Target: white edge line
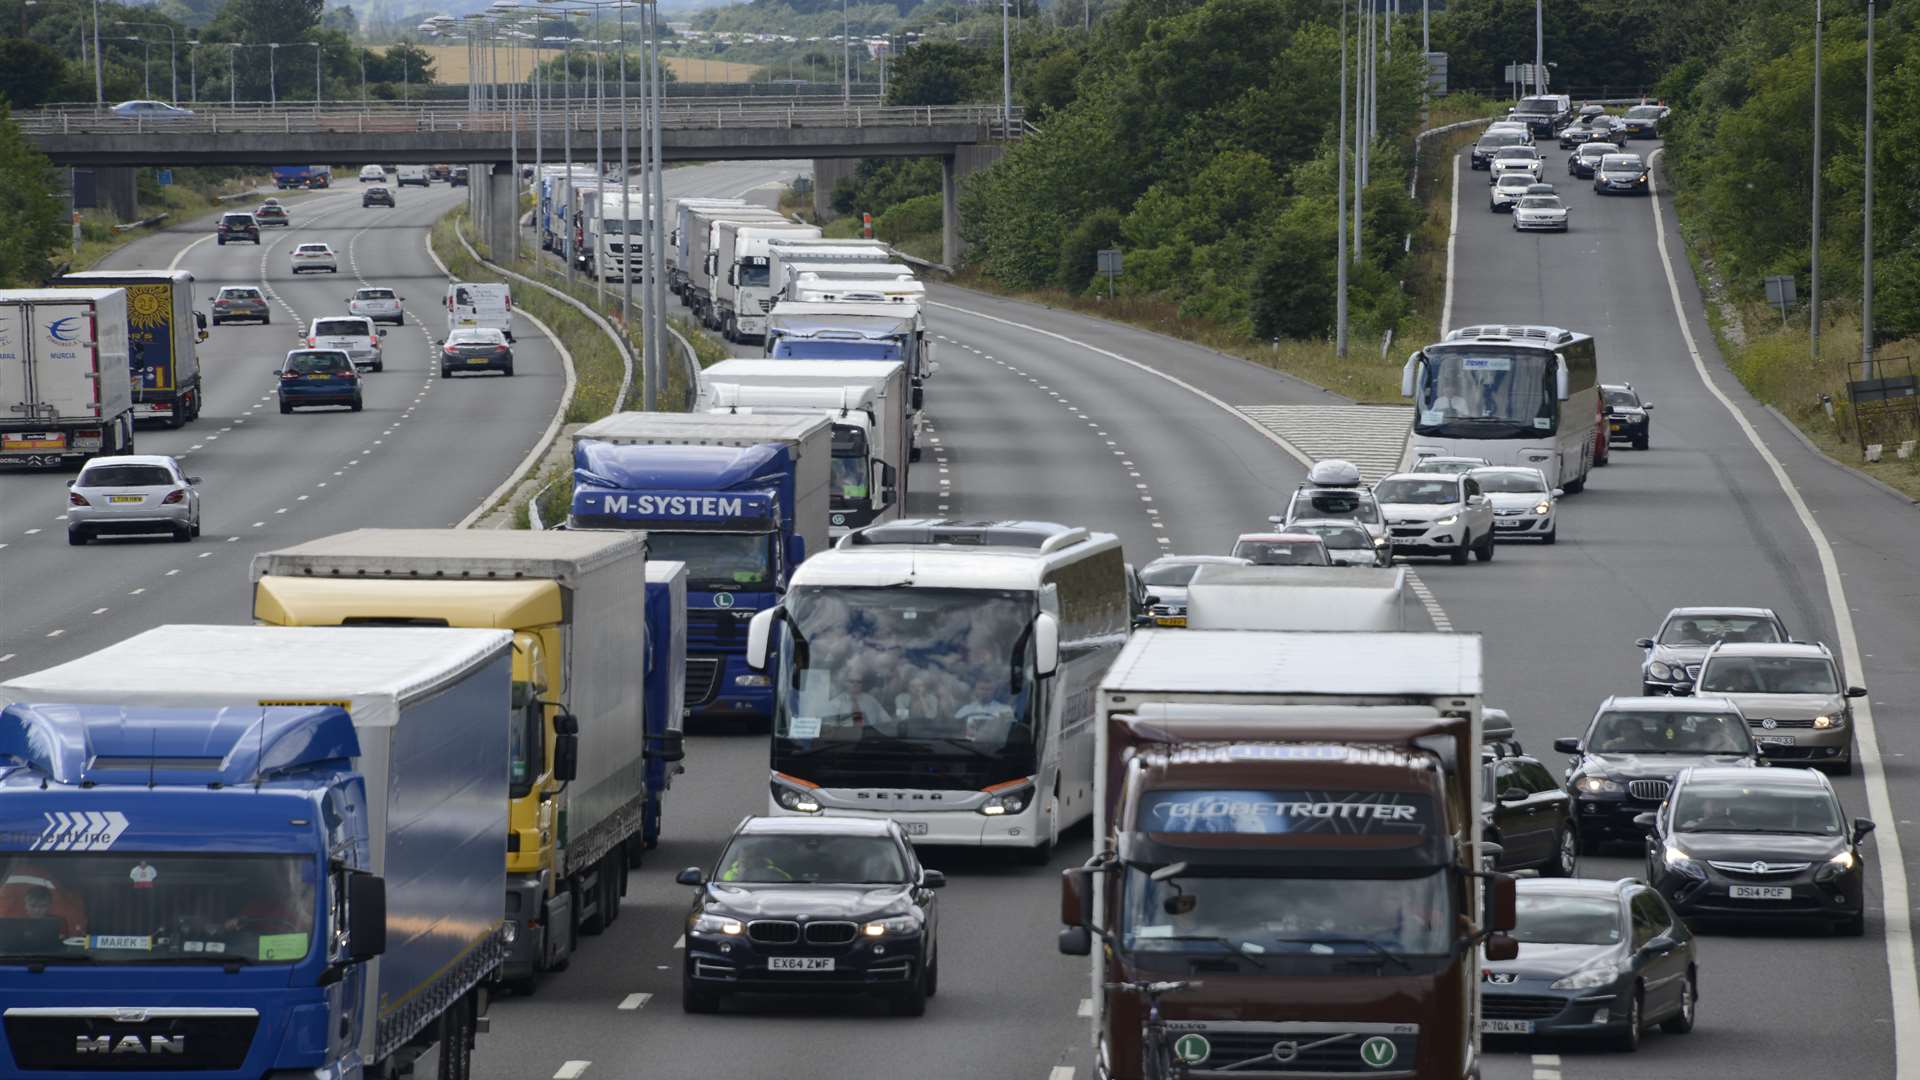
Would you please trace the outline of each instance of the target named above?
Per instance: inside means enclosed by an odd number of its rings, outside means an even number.
[[[432,245],[432,228],[430,224],[425,231],[423,238],[423,245],[431,260],[450,281],[454,280],[454,276],[446,265],[437,254]]]
[[[178,251],[168,265],[168,270],[173,271],[178,269],[181,262],[197,247],[212,238],[212,233],[201,237],[187,244]]]
[[[1454,302],[1455,267],[1460,180],[1460,155],[1456,152],[1453,157],[1451,201],[1443,296],[1443,304],[1440,322],[1440,337],[1444,339],[1451,325]]]
[[[1868,698],[1855,705],[1856,734],[1872,818],[1890,825],[1874,834],[1882,858],[1876,859],[1884,907],[1884,940],[1893,1010],[1895,1070],[1898,1074],[1901,1061],[1920,1062],[1920,983],[1916,979],[1915,958],[1905,865],[1895,817]],[[1830,543],[1778,458],[1770,451],[1750,421],[1711,378],[1688,322],[1666,240],[1657,174],[1650,170],[1650,205],[1654,220],[1657,246],[1666,276],[1672,303],[1694,370],[1708,391],[1723,406],[1770,469],[1815,547],[1828,595],[1829,605],[1847,668],[1858,677],[1864,676],[1864,667],[1837,562]],[[1649,162],[1664,151],[1664,147],[1649,153]]]
[[[1066,1065],[1057,1065],[1052,1067],[1048,1075],[1048,1080],[1074,1080],[1076,1073],[1075,1067]]]
[[[569,351],[555,332],[545,323],[522,308],[515,313],[526,319],[550,339],[561,357],[565,374],[565,387],[549,425],[513,472],[472,511],[454,527],[462,529],[469,528],[499,500],[511,492],[548,452],[561,430],[564,419],[574,397],[577,383],[574,361]]]

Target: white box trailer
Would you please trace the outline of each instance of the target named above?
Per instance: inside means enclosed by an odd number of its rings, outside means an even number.
[[[714,282],[716,316],[723,336],[733,342],[763,337],[766,316],[774,304],[770,283],[769,248],[772,243],[785,237],[816,238],[822,233],[818,227],[795,222],[765,223],[722,221],[717,226],[716,265],[719,269]]]
[[[773,296],[778,297],[784,293],[789,267],[795,263],[821,264],[886,263],[893,261],[895,256],[892,248],[882,241],[870,239],[847,239],[835,238],[795,239],[782,237],[773,241],[769,248],[769,288]]]
[[[827,274],[817,276],[801,273],[789,278],[786,295],[781,299],[804,302],[905,303],[924,305],[926,298],[925,283],[911,276],[889,274],[882,277],[844,277]]]
[[[906,366],[898,361],[817,361],[734,359],[713,364],[702,373],[695,411],[767,414],[794,413],[826,417],[832,423],[832,481],[829,493],[830,535],[836,538],[856,528],[901,517],[907,490],[911,447],[910,392]]]
[[[194,274],[185,270],[84,271],[62,275],[50,283],[57,288],[118,288],[126,290],[128,315],[128,348],[136,419],[161,419],[176,428],[197,417],[203,408],[204,390],[197,345],[206,339],[205,318],[194,308]]]
[[[353,765],[362,778],[371,860],[366,870],[385,879],[388,943],[364,980],[350,975],[344,985],[360,990],[363,1022],[360,1055],[371,1075],[385,1075],[438,1037],[442,1015],[473,1007],[507,950],[503,903],[506,857],[511,634],[501,630],[394,627],[316,628],[162,625],[67,663],[0,683],[0,706],[26,703],[197,709],[257,709],[272,705],[333,705],[346,709],[361,747]],[[199,1000],[226,996],[214,984],[202,983],[192,992]],[[336,1002],[332,1012],[344,1018],[354,1007]]]
[[[685,303],[684,289],[687,281],[687,265],[689,213],[698,208],[744,208],[749,205],[745,199],[714,197],[677,197],[666,199],[664,224],[668,227],[666,271],[669,289]]]
[[[938,367],[931,359],[932,342],[928,341],[918,305],[871,302],[801,302],[779,300],[768,317],[764,342],[765,356],[785,359],[846,358],[848,353],[890,342],[892,350],[880,350],[869,359],[882,360],[898,357],[908,365],[909,388],[909,460],[918,461],[921,451],[920,438],[924,420],[925,382]]]
[[[719,329],[715,314],[715,282],[724,276],[724,271],[718,264],[718,226],[727,221],[768,225],[788,224],[790,220],[777,211],[760,207],[748,206],[736,208],[693,208],[687,213],[683,236],[685,259],[684,263],[688,276],[683,295],[699,320],[709,329]]]
[[[121,288],[0,290],[0,460],[33,465],[58,465],[100,454],[126,454],[134,451],[134,409],[126,292]]]
[[[1202,565],[1188,586],[1188,629],[1316,631],[1400,631],[1408,629],[1409,592],[1406,587],[1407,568],[1267,566]]]

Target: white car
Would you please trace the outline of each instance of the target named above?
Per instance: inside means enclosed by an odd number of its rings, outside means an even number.
[[[1512,209],[1512,226],[1515,231],[1567,231],[1569,208],[1554,194],[1525,194]]]
[[[1492,504],[1471,474],[1399,473],[1379,481],[1372,491],[1387,522],[1396,555],[1445,555],[1456,564],[1464,564],[1470,555],[1484,562],[1494,558],[1494,515]]]
[[[383,370],[381,338],[388,332],[383,329],[376,330],[371,319],[363,316],[329,316],[316,319],[303,339],[306,349],[337,350],[347,353],[357,369],[366,368],[376,371]]]
[[[1510,211],[1526,194],[1528,189],[1535,181],[1524,172],[1509,172],[1497,180],[1489,189],[1489,207],[1491,212]]]
[[[1542,470],[1527,466],[1500,466],[1477,469],[1468,474],[1475,481],[1492,504],[1495,516],[1495,534],[1502,539],[1535,538],[1549,545],[1557,540],[1556,512],[1561,490],[1550,487]]]
[[[392,289],[383,287],[364,287],[356,290],[348,302],[350,314],[366,317],[376,322],[390,322],[396,326],[404,324],[403,297],[399,297]]]
[[[1238,537],[1231,553],[1233,557],[1246,560],[1254,565],[1271,566],[1331,566],[1332,562],[1324,541],[1314,533],[1288,531],[1284,532],[1243,534]]]
[[[1494,153],[1489,165],[1490,183],[1496,183],[1500,177],[1513,173],[1523,173],[1536,182],[1541,179],[1543,163],[1537,149],[1531,146],[1510,146],[1501,148]]]
[[[1521,136],[1525,139],[1526,144],[1531,145],[1533,141],[1532,132],[1528,125],[1522,122],[1510,121],[1496,121],[1488,125],[1485,130],[1487,134],[1500,133],[1509,133]]]
[[[1418,458],[1414,463],[1412,471],[1422,473],[1436,473],[1457,474],[1469,472],[1474,469],[1489,466],[1488,460],[1479,457],[1434,455]]]
[[[195,486],[200,478],[185,475],[174,458],[161,455],[100,456],[88,461],[77,478],[68,484],[67,530],[69,543],[78,547],[104,534],[170,533],[175,542],[186,542],[200,534],[200,495]]]
[[[295,274],[310,270],[323,270],[336,274],[338,270],[336,253],[326,243],[303,243],[296,246],[290,254],[291,270]]]
[[[383,166],[371,164],[363,166],[358,175],[360,183],[383,183],[386,178],[386,171]]]

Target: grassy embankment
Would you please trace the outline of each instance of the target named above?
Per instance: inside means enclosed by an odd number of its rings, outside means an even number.
[[[81,211],[81,243],[77,252],[63,252],[57,259],[66,259],[74,271],[96,267],[106,256],[138,238],[171,226],[236,205],[246,205],[241,199],[223,203],[216,196],[249,190],[268,182],[266,173],[211,180],[192,179],[140,192],[137,220],[144,220],[164,213],[168,216],[158,224],[116,232],[113,227],[121,223],[105,208]]]

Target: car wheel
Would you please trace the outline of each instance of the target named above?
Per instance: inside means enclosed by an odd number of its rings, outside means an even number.
[[[352,402],[350,408],[354,412],[359,412],[363,410],[363,399],[357,396]]]
[[[1572,877],[1576,873],[1578,853],[1578,840],[1576,831],[1571,823],[1562,825],[1556,837],[1554,853],[1540,868],[1542,877]]]
[[[1495,553],[1495,539],[1494,534],[1490,528],[1483,541],[1475,551],[1476,556],[1482,563],[1492,561]]]
[[[1662,1031],[1671,1034],[1680,1035],[1689,1033],[1694,1027],[1697,1003],[1696,972],[1690,968],[1687,973],[1681,988],[1681,997],[1678,1012],[1661,1023]]]
[[[376,360],[372,366],[372,370],[376,372],[382,372],[384,369],[383,360]]]
[[[1628,1017],[1625,1027],[1613,1037],[1613,1048],[1618,1051],[1628,1053],[1635,1052],[1639,1047],[1642,1033],[1644,990],[1637,985],[1630,999]]]
[[[1555,544],[1557,540],[1557,525],[1543,534],[1541,538],[1543,544],[1550,545]]]
[[[172,529],[172,540],[177,543],[189,542],[192,538],[192,531],[190,526],[177,526]]]
[[[73,546],[83,546],[87,543],[89,538],[87,534],[83,529],[75,528],[70,528],[66,531],[69,544]]]
[[[689,974],[683,972],[682,987],[682,1000],[683,1012],[690,1014],[710,1014],[718,1012],[721,1002],[721,993],[697,987]]]
[[[1471,546],[1464,537],[1458,547],[1450,553],[1450,560],[1455,565],[1462,565],[1466,564],[1472,552]]]
[[[271,316],[263,316],[260,321],[260,325],[271,325]]]
[[[202,527],[200,519],[196,514],[190,524],[190,536],[196,538],[202,535]]]
[[[926,990],[926,996],[930,998],[937,995],[938,979],[938,955],[936,946],[928,962],[925,982]]]
[[[503,375],[506,377],[512,377],[514,374],[514,370],[511,364],[508,364],[503,370]]]
[[[929,994],[927,984],[927,970],[923,968],[912,984],[889,1001],[890,1010],[895,1016],[918,1017],[924,1015]]]
[[[290,414],[293,412],[293,408],[291,404],[283,400],[279,405],[280,412],[283,414]]]
[[[1835,932],[1838,936],[1849,937],[1860,937],[1865,935],[1865,920],[1863,915],[1856,915],[1840,922],[1835,925]]]
[[[440,378],[445,379],[451,378],[451,369],[444,366],[440,370]]]
[[[1635,450],[1644,451],[1648,449],[1650,440],[1649,436],[1645,435],[1641,435],[1633,440],[1632,444]]]

